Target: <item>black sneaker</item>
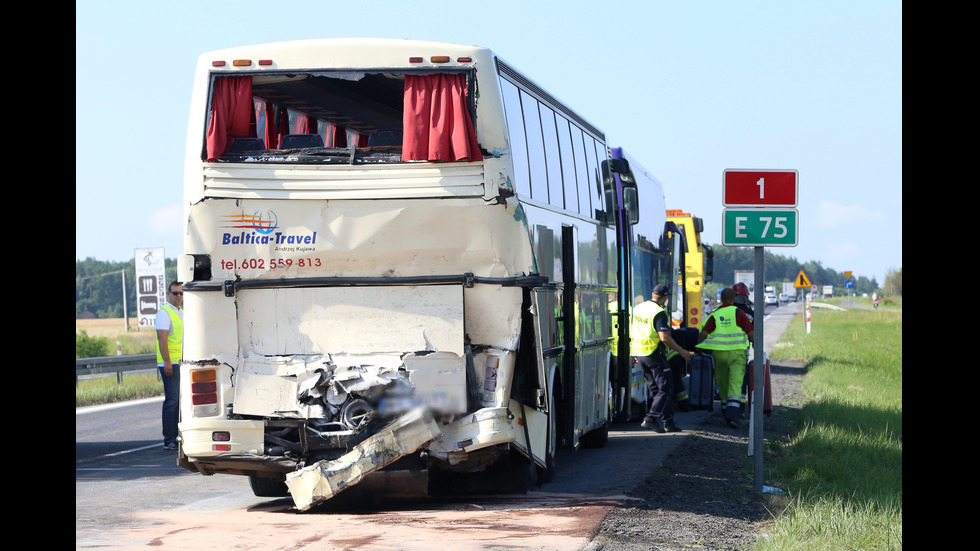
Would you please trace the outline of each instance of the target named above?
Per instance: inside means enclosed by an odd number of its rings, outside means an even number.
[[[672,422],[667,422],[669,423],[664,423],[664,431],[669,433],[676,432],[682,432],[682,429]]]
[[[639,425],[643,428],[654,431],[658,433],[664,433],[665,431],[660,425],[659,421],[655,421],[651,423],[645,420]]]
[[[175,442],[171,442],[169,443],[165,443],[163,446],[164,449],[169,450],[176,450],[177,446]]]
[[[737,429],[738,425],[737,421],[729,419],[726,422],[729,428]]]

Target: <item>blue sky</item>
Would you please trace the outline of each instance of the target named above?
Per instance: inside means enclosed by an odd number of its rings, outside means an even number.
[[[171,259],[181,252],[182,167],[194,66],[199,55],[209,50],[259,43],[329,37],[383,37],[431,40],[487,46],[604,131],[610,144],[622,146],[664,183],[668,207],[686,210],[704,219],[707,243],[721,243],[722,175],[725,168],[797,169],[800,174],[798,247],[770,248],[770,252],[883,281],[888,270],[902,268],[902,3],[882,0],[718,1],[605,0],[459,2],[374,0],[370,2],[216,0],[204,2],[178,0],[162,4],[102,0],[76,3],[76,259],[132,260],[135,248],[162,246]]]

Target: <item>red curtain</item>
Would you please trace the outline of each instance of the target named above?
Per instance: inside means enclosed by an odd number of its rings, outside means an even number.
[[[308,118],[306,114],[300,113],[296,113],[293,124],[291,130],[291,134],[302,134],[307,133],[308,123]]]
[[[277,123],[276,110],[272,102],[267,101],[265,104],[265,118],[266,122],[265,129],[265,134],[264,138],[267,149],[277,149],[278,147],[279,135],[277,131]]]
[[[475,132],[466,101],[465,75],[440,74],[436,75],[405,75],[402,160],[453,161],[469,160],[474,161],[483,159],[476,139]]]
[[[252,108],[252,82],[251,77],[220,77],[215,80],[212,101],[212,112],[207,133],[207,161],[214,161],[226,151],[235,137],[250,137],[250,131],[254,137],[254,124],[250,125],[253,120],[254,112]]]

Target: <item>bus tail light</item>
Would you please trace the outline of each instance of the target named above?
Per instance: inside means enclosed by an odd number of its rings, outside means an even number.
[[[230,442],[231,439],[229,431],[214,431],[212,434],[212,442]],[[212,444],[212,450],[214,451],[231,452],[231,444]]]
[[[190,372],[191,382],[190,388],[191,392],[191,403],[193,407],[193,412],[195,416],[201,416],[216,415],[218,411],[217,403],[218,401],[218,396],[216,380],[217,378],[215,369],[204,369],[202,370],[195,370]]]

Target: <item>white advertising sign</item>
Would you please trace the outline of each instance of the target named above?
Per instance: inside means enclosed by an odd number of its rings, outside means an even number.
[[[138,326],[142,328],[155,326],[155,317],[158,310],[166,300],[165,264],[164,259],[164,248],[145,248],[135,249],[135,263],[136,291]]]

